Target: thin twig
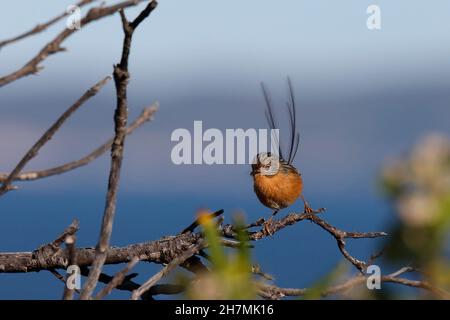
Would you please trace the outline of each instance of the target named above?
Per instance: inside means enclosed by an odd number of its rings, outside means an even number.
[[[184,285],[172,284],[161,284],[153,286],[149,291],[142,295],[142,300],[152,300],[154,295],[171,295],[178,294],[184,291],[185,287]],[[127,275],[121,284],[117,285],[115,289],[125,291],[131,292],[139,288],[141,285],[131,280],[133,278],[138,274],[131,274]],[[99,282],[103,283],[108,284],[112,281],[113,277],[106,274],[102,273],[99,278]],[[86,266],[80,269],[83,276],[88,276],[89,270]]]
[[[134,257],[127,265],[124,269],[115,274],[111,281],[93,298],[97,300],[98,300],[103,298],[111,293],[113,289],[120,285],[121,285],[129,271],[134,268],[135,265],[139,262],[139,258],[138,257]]]
[[[62,234],[57,237],[50,245],[54,247],[59,247],[62,243],[66,241],[66,240],[69,236],[73,236],[79,229],[79,221],[76,219],[74,219],[70,225],[64,230]]]
[[[0,87],[10,83],[28,75],[35,74],[44,68],[39,65],[39,64],[46,59],[49,55],[66,50],[61,45],[66,38],[78,31],[78,29],[74,28],[70,29],[66,28],[61,32],[55,38],[44,46],[39,52],[39,53],[30,60],[21,68],[5,76],[0,78]],[[90,9],[86,15],[81,19],[80,23],[83,30],[83,27],[92,22],[111,15],[121,10],[131,6],[134,6],[146,0],[128,0],[106,7],[101,6]]]
[[[65,241],[68,253],[69,260],[68,261],[68,266],[78,265],[77,264],[76,245],[76,237],[75,235],[71,235],[67,237],[66,237]],[[67,275],[67,277],[65,283],[63,295],[63,300],[73,300],[74,288],[69,288],[68,284],[67,286],[67,282],[69,279],[70,275]],[[77,292],[79,293],[78,289]]]
[[[80,299],[90,299],[92,293],[96,286],[104,264],[106,259],[114,220],[116,205],[116,201],[124,150],[124,145],[126,134],[126,128],[128,116],[127,88],[129,79],[128,66],[128,60],[130,52],[132,37],[135,30],[139,25],[157,6],[157,1],[151,1],[132,23],[128,22],[126,18],[123,10],[119,10],[125,35],[123,44],[121,60],[119,64],[114,66],[114,77],[116,89],[117,105],[114,116],[115,130],[115,135],[111,150],[111,164],[105,208],[102,223],[99,241],[96,248],[96,254],[89,276],[83,289],[80,295]]]
[[[67,292],[66,280],[56,269],[49,266],[47,262],[48,257],[52,256],[57,255],[61,252],[61,244],[65,241],[68,248],[67,253],[68,258],[66,260],[68,265],[76,264],[75,239],[75,234],[79,229],[79,223],[76,219],[52,242],[47,244],[40,247],[31,254],[37,260],[40,265],[45,266],[47,270],[51,272],[55,277],[64,283],[64,292],[63,299],[71,299],[74,290],[79,293],[78,289],[70,290],[72,292]]]
[[[79,168],[88,164],[102,155],[111,148],[114,138],[112,138],[84,157],[80,159],[72,161],[56,167],[38,171],[32,171],[20,173],[15,177],[14,181],[30,181],[44,178],[60,174]],[[127,127],[126,134],[129,135],[136,129],[141,126],[146,122],[152,120],[152,116],[158,110],[158,104],[156,103],[151,106],[144,109],[138,118],[137,118]],[[9,175],[9,173],[0,173],[0,182],[4,182]]]
[[[442,289],[436,287],[425,281],[418,281],[398,277],[407,272],[415,271],[415,268],[405,267],[397,271],[388,275],[381,276],[380,281],[384,283],[390,282],[412,287],[421,288],[430,292],[436,296],[443,299],[450,299],[450,293]],[[302,296],[312,289],[304,288],[299,289],[295,288],[281,288],[276,286],[259,283],[259,295],[266,299],[279,299],[285,296]],[[367,282],[367,276],[361,274],[347,280],[341,284],[335,285],[325,289],[320,293],[321,297],[325,297],[346,292]]]
[[[138,299],[162,278],[170,272],[176,267],[194,255],[200,250],[207,246],[205,240],[200,240],[197,244],[193,245],[183,253],[179,256],[175,258],[168,264],[162,269],[148,280],[139,288],[132,293],[131,299],[136,300]]]
[[[66,284],[66,278],[59,273],[59,272],[54,269],[49,269],[48,271],[52,274],[59,280],[64,284],[65,287]],[[80,293],[80,291],[79,290],[75,288],[74,291],[78,293]]]
[[[57,120],[41,137],[23,157],[5,180],[0,188],[0,197],[7,192],[11,183],[22,170],[30,160],[31,160],[37,155],[39,151],[53,136],[57,131],[72,114],[76,111],[88,100],[92,97],[96,95],[99,91],[112,77],[108,76],[97,83],[83,94],[80,98],[61,115]]]
[[[273,276],[261,270],[261,267],[258,265],[253,265],[251,269],[251,272],[260,276],[265,279],[270,281],[274,280]]]
[[[39,33],[45,30],[52,25],[56,23],[65,17],[69,15],[69,12],[66,11],[44,23],[42,23],[37,25],[33,28],[19,35],[6,40],[0,41],[0,49],[9,44],[11,44],[23,39]],[[75,6],[81,8],[86,5],[99,0],[82,0],[75,4]]]
[[[75,219],[63,232],[59,237],[52,242],[41,246],[39,248],[32,252],[32,258],[36,261],[35,264],[41,268],[46,270],[51,269],[57,269],[52,266],[50,261],[52,257],[58,256],[59,254],[63,254],[66,258],[66,255],[61,248],[61,244],[69,237],[74,235],[79,229],[79,222]],[[66,266],[70,258],[60,261]],[[0,269],[5,266],[0,263]]]

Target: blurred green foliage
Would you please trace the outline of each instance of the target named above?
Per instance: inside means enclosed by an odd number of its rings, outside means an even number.
[[[257,297],[256,292],[256,283],[252,271],[252,263],[250,249],[247,234],[243,227],[244,223],[242,217],[236,216],[234,223],[235,228],[237,232],[239,244],[236,249],[228,253],[222,245],[215,221],[206,213],[202,213],[200,221],[205,238],[208,243],[208,250],[210,257],[211,264],[210,271],[199,276],[188,286],[186,293],[186,297],[190,299],[254,299]]]

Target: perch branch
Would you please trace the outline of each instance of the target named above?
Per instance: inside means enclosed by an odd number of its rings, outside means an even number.
[[[164,237],[158,240],[135,244],[123,247],[113,247],[108,250],[105,264],[116,264],[129,262],[129,257],[138,256],[140,260],[162,264],[167,264],[197,242],[201,237],[200,233],[187,232],[172,236]],[[46,268],[39,264],[32,252],[17,252],[15,253],[0,253],[0,273],[4,272],[8,273],[40,271]],[[274,221],[272,228],[276,228],[278,232],[287,226],[306,219],[311,214],[290,214],[278,221]],[[92,248],[77,248],[78,265],[82,267],[91,266],[96,251]],[[54,268],[65,268],[67,257],[65,252],[57,252],[46,257],[49,267]],[[231,238],[236,236],[232,225],[225,225],[220,228],[224,236]],[[260,239],[266,236],[261,236],[264,230],[254,232],[249,235],[250,240]],[[226,240],[223,244],[232,247],[236,246],[237,242],[228,243]],[[361,238],[361,234],[351,233],[345,233],[354,236]],[[378,234],[368,233],[372,236],[376,236]]]
[[[126,277],[122,284],[116,285],[117,289],[131,291],[141,290],[136,292],[134,298],[139,298],[141,293],[143,299],[156,294],[176,294],[183,291],[182,286],[170,285],[156,285],[156,282],[178,265],[182,266],[196,255],[205,246],[200,233],[187,232],[153,241],[121,247],[113,247],[107,251],[106,264],[117,264],[131,261],[129,257],[139,257],[140,260],[162,264],[167,264],[164,268],[148,281],[145,287],[131,281],[131,275]],[[58,248],[67,236],[75,233],[79,225],[76,221],[68,228],[53,242],[43,246],[33,252],[0,253],[0,273],[25,272],[66,268],[69,260],[68,252]],[[434,286],[426,281],[412,280],[400,277],[405,273],[417,270],[410,267],[405,267],[388,275],[381,276],[381,281],[395,283],[402,285],[428,290],[438,297],[446,299],[450,298],[450,293]],[[265,284],[260,287],[259,295],[266,299],[279,299],[285,296],[303,296],[309,289],[283,288]],[[327,288],[320,294],[324,297],[339,293],[343,293],[354,287],[363,284],[367,281],[367,275],[361,274],[340,284]],[[81,270],[83,275],[87,275],[86,269],[94,262],[95,252],[94,248],[77,248],[76,252]],[[98,281],[109,283],[115,278],[101,274]],[[346,232],[341,236],[346,236],[358,238],[363,238],[361,233]],[[229,225],[223,226],[223,232],[230,236],[234,235]],[[306,215],[302,214],[303,218],[295,217],[299,221],[306,220]],[[291,222],[294,217],[292,214],[280,220],[288,218]],[[256,267],[253,273],[260,274],[260,269]],[[377,236],[373,232],[368,235]]]
[[[308,220],[319,226],[330,234],[336,239],[338,247],[344,257],[357,268],[360,272],[364,273],[367,267],[367,263],[351,256],[345,247],[345,239],[350,238],[356,239],[367,238],[374,238],[388,235],[384,232],[349,232],[341,230],[331,225],[324,220],[318,217],[318,213],[322,212],[322,209],[314,213],[292,213],[279,220],[273,222],[268,226],[256,232],[249,232],[249,240],[259,240],[273,234],[278,231],[288,226],[304,220]],[[236,234],[232,225],[225,225],[223,228],[223,235],[226,237],[236,238]],[[265,223],[263,219],[259,219],[256,223],[250,225],[249,227],[259,226]]]
[[[107,252],[105,263],[109,265],[114,264],[128,263],[131,257],[137,256],[142,261],[151,262],[159,264],[167,264],[194,244],[198,242],[201,237],[200,233],[189,233],[173,236],[167,236],[157,240],[140,243],[131,244],[123,247],[111,247]],[[38,259],[36,252],[40,249],[30,252],[0,252],[0,273],[13,273],[36,272],[51,269],[67,269],[69,256],[66,250],[44,250],[41,255],[42,259]],[[95,252],[95,248],[90,247],[82,248],[76,248],[77,264],[80,268],[91,266],[94,260]],[[45,262],[41,264],[41,260]]]

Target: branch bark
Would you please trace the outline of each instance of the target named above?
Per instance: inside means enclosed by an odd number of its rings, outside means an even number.
[[[125,35],[123,44],[121,60],[119,64],[114,66],[114,77],[116,89],[117,105],[114,117],[115,129],[115,136],[111,150],[111,164],[106,202],[102,223],[99,241],[96,248],[96,255],[89,276],[83,289],[80,295],[80,299],[90,299],[92,293],[96,286],[104,264],[106,259],[114,220],[117,194],[124,150],[124,145],[126,134],[126,128],[128,116],[127,89],[129,79],[128,62],[133,34],[136,29],[139,25],[157,6],[157,1],[151,1],[132,23],[128,22],[126,18],[123,10],[119,10]]]
[[[144,261],[162,264],[167,264],[185,251],[200,239],[202,235],[195,233],[188,233],[175,236],[164,237],[158,240],[140,243],[131,244],[123,247],[112,247],[108,250],[106,255],[105,264],[114,264],[127,263],[135,256],[139,257],[140,261]],[[45,250],[39,254],[40,249],[30,252],[0,252],[0,273],[13,273],[36,272],[51,269],[67,269],[69,256],[67,251],[59,248],[56,250]],[[95,248],[90,247],[82,248],[76,248],[77,264],[80,268],[92,266],[95,256]],[[49,246],[50,244],[42,246],[44,247]]]

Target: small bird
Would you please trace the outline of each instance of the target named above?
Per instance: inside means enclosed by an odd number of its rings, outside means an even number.
[[[291,206],[300,196],[304,204],[304,212],[309,213],[315,212],[308,204],[302,195],[303,187],[303,182],[301,174],[292,164],[298,150],[300,136],[297,130],[296,123],[296,110],[295,99],[291,81],[288,77],[289,100],[287,107],[289,114],[290,136],[287,158],[283,157],[281,143],[275,139],[276,146],[278,150],[278,155],[267,152],[258,153],[252,165],[251,177],[253,175],[254,186],[254,190],[261,203],[267,207],[273,210],[272,215],[266,223],[270,223],[273,217],[282,209]],[[278,129],[271,100],[269,93],[264,84],[261,84],[267,108],[265,113],[270,129]],[[267,225],[264,226],[268,230]]]

